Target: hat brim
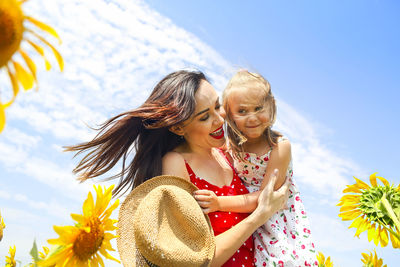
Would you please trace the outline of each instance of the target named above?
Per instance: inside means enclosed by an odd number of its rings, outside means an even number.
[[[163,175],[161,176],[154,177],[132,190],[121,205],[119,212],[117,235],[117,246],[120,256],[121,261],[124,267],[148,266],[145,259],[138,253],[135,240],[135,236],[133,227],[134,223],[134,216],[137,209],[142,200],[145,198],[148,193],[159,186],[171,185],[176,186],[186,191],[190,194],[199,189],[195,185],[181,177],[175,176]],[[215,244],[211,224],[208,216],[206,214],[205,217],[211,234],[209,258],[212,259],[215,249]],[[197,207],[202,213],[200,206]]]

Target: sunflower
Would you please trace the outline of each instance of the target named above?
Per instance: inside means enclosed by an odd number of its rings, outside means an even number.
[[[16,267],[16,262],[14,256],[15,258],[16,248],[14,244],[14,247],[10,247],[9,252],[10,256],[6,256],[6,262],[5,267]]]
[[[40,259],[45,259],[49,253],[50,249],[49,251],[49,248],[44,246],[43,248],[43,252],[39,252],[39,255]]]
[[[31,263],[26,267],[37,267],[37,265],[38,261],[43,260],[47,257],[50,251],[50,249],[49,248],[44,246],[43,248],[43,252],[37,250],[36,242],[34,242],[33,248],[32,248],[30,253],[33,259],[33,263]]]
[[[0,214],[0,241],[2,240],[3,236],[3,229],[5,228],[5,224],[3,218],[1,216],[1,212]]]
[[[104,188],[104,193],[101,186],[94,186],[97,195],[95,204],[91,192],[89,192],[88,196],[83,205],[83,214],[71,214],[71,216],[77,223],[73,226],[54,226],[54,230],[59,234],[59,238],[48,240],[48,243],[54,245],[52,251],[48,252],[48,256],[42,261],[37,262],[39,266],[73,266],[82,267],[105,266],[101,254],[106,258],[119,262],[119,261],[110,255],[106,250],[114,251],[109,241],[117,236],[105,231],[112,231],[116,229],[115,223],[118,221],[109,218],[114,209],[120,204],[118,199],[108,208],[112,195],[112,190],[114,186],[108,188]]]
[[[318,263],[318,267],[333,267],[333,263],[331,261],[329,256],[325,261],[325,257],[323,253],[321,252],[319,252],[317,256]]]
[[[357,228],[355,236],[359,237],[362,232],[367,231],[369,241],[373,240],[376,245],[380,244],[383,248],[389,244],[389,235],[393,248],[400,248],[400,237],[399,233],[400,225],[399,221],[400,213],[400,186],[396,187],[392,186],[385,178],[377,176],[375,172],[370,177],[371,186],[360,180],[355,177],[356,183],[352,185],[347,185],[347,188],[342,193],[350,193],[343,196],[337,206],[341,206],[339,216],[344,220],[354,220],[348,228]],[[377,178],[381,181],[383,185],[377,185]]]
[[[365,264],[362,266],[367,267],[387,267],[387,264],[383,265],[383,260],[378,258],[375,250],[374,249],[374,254],[373,256],[372,251],[369,255],[365,253],[362,253],[363,259],[360,260]]]
[[[0,72],[3,68],[7,71],[13,90],[13,97],[5,103],[0,91],[0,133],[3,129],[5,124],[5,109],[11,105],[19,92],[19,83],[26,90],[31,89],[37,81],[36,76],[36,65],[25,50],[21,48],[21,43],[25,42],[44,58],[46,69],[48,70],[52,67],[45,55],[45,51],[40,43],[42,43],[51,49],[57,61],[61,71],[63,70],[63,58],[50,42],[47,41],[41,34],[37,33],[34,29],[38,28],[43,31],[50,34],[56,38],[61,42],[60,38],[54,29],[44,23],[24,14],[21,7],[24,2],[29,0],[0,0]],[[26,66],[25,67],[15,60],[16,54],[19,54]]]

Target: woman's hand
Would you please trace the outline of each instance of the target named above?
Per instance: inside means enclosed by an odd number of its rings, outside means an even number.
[[[194,192],[194,197],[202,209],[205,214],[220,210],[220,206],[218,201],[218,197],[213,191],[207,190],[198,190]]]
[[[261,191],[258,200],[258,205],[256,209],[255,209],[253,213],[258,219],[264,223],[276,212],[281,209],[285,208],[289,195],[289,190],[290,182],[287,178],[281,188],[274,192],[274,188],[279,172],[276,168],[273,173],[272,173],[268,182],[264,189]]]

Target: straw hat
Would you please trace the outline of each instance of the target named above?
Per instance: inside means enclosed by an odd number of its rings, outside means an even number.
[[[208,216],[204,215],[200,207],[191,194],[198,188],[185,179],[174,176],[157,176],[136,187],[126,198],[120,208],[119,215],[117,245],[121,260],[125,267],[142,266],[210,266],[215,250],[215,242],[212,228]]]

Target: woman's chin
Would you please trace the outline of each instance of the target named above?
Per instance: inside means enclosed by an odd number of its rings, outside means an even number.
[[[222,147],[225,143],[225,136],[221,137],[223,138],[218,139],[214,139],[213,143],[216,145],[213,147]]]

